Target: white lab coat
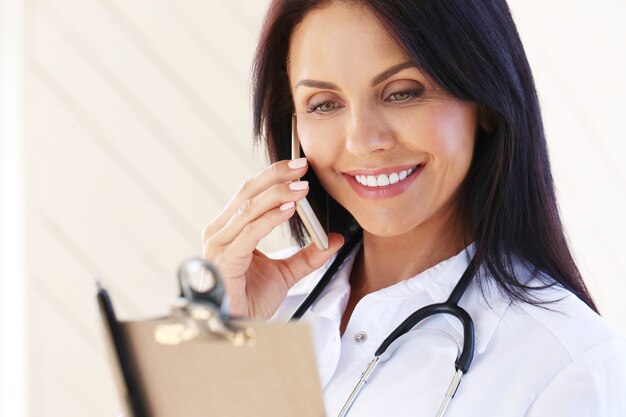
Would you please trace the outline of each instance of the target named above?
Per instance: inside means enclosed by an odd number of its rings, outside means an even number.
[[[509,304],[495,291],[487,289],[488,305],[474,282],[467,290],[460,303],[472,317],[475,325],[476,346],[474,359],[446,413],[447,417],[475,416],[488,417],[626,417],[626,339],[572,294],[559,287],[540,292],[542,300],[557,300],[545,309],[525,304]],[[347,259],[330,284],[302,319],[311,324],[321,383],[328,417],[336,417],[377,348],[393,329],[415,310],[426,305],[444,301],[466,268],[469,254],[473,255],[475,247],[472,243],[466,250],[411,278],[366,296],[356,306],[343,336],[339,334],[341,318],[349,297],[350,288],[348,279],[356,250]],[[453,317],[438,315],[418,326],[437,330],[433,332],[421,331],[421,335],[403,344],[386,363],[379,366],[356,401],[349,414],[354,417],[385,416],[434,416],[453,376],[457,349],[454,340],[462,346],[461,324]],[[314,286],[330,263],[295,284],[271,321],[286,321]],[[521,277],[531,284],[538,284],[535,280],[529,281],[530,273],[518,263],[516,267]],[[354,337],[361,332],[359,341]]]

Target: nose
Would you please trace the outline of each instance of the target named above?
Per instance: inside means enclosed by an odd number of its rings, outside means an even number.
[[[364,157],[370,156],[373,154],[389,150],[395,146],[396,140],[391,124],[385,118],[383,114],[375,108],[367,106],[355,106],[350,113],[349,123],[347,131],[346,143],[346,147],[349,152],[357,156]]]

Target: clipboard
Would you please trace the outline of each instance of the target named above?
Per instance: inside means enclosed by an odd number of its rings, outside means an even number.
[[[223,284],[214,266],[203,259],[193,259],[184,263],[178,271],[182,297],[177,300],[169,316],[139,321],[117,319],[110,295],[98,281],[97,300],[109,351],[109,356],[126,417],[325,417],[324,405],[309,326],[298,322],[281,323],[231,318],[223,314]],[[198,265],[213,278],[210,290],[199,291],[192,288],[187,272]]]

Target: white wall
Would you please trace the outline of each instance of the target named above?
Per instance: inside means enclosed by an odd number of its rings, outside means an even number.
[[[0,416],[21,416],[26,414],[26,338],[25,279],[23,268],[23,198],[22,194],[23,160],[21,136],[21,101],[22,39],[21,32],[22,6],[20,1],[0,0]]]
[[[261,19],[268,1],[233,0],[225,2],[158,0],[29,0],[24,11],[24,59],[21,63],[4,40],[0,49],[2,168],[2,274],[0,284],[0,338],[7,328],[17,336],[18,345],[0,339],[0,409],[3,417],[25,415],[25,403],[30,404],[29,416],[113,416],[120,409],[107,363],[95,308],[92,276],[102,275],[122,316],[146,316],[163,310],[175,295],[174,270],[181,260],[199,252],[202,226],[218,212],[239,183],[263,166],[263,157],[250,151],[249,69]],[[625,154],[624,102],[626,65],[624,51],[626,6],[620,1],[589,2],[557,0],[510,0],[535,75],[541,102],[563,217],[576,258],[604,314],[613,323],[626,333],[626,309],[620,298],[625,291],[626,259],[620,252],[626,229],[626,171],[619,158]],[[16,313],[28,293],[28,400],[22,401],[21,385],[12,382],[26,376],[19,357],[26,317]],[[27,284],[10,278],[20,273],[19,246],[14,245],[22,200],[26,222]],[[18,106],[6,102],[20,95],[15,78],[24,77],[23,101],[25,106],[24,153],[20,156]],[[11,14],[0,13],[2,40],[20,33],[10,17],[21,12],[10,0],[0,0],[2,7],[11,4]],[[279,232],[263,243],[263,249],[276,249],[287,242]],[[13,180],[22,163],[25,167],[23,201]]]
[[[95,307],[93,276],[99,275],[111,292],[120,317],[153,315],[167,310],[176,294],[175,270],[184,258],[200,254],[202,229],[218,212],[241,182],[261,169],[263,157],[252,154],[249,106],[249,70],[263,7],[244,0],[221,2],[159,0],[40,0],[28,2],[25,15],[26,38],[25,89],[26,122],[25,133],[28,254],[37,254],[38,262],[28,265],[30,326],[30,393],[31,416],[114,416],[120,410],[106,356]],[[281,244],[280,236],[263,244],[266,250]]]

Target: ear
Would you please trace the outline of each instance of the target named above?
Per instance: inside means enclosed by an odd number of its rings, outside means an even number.
[[[492,111],[488,107],[484,105],[480,105],[479,108],[478,118],[478,122],[480,126],[484,131],[488,133],[492,133],[495,129],[495,118]]]

